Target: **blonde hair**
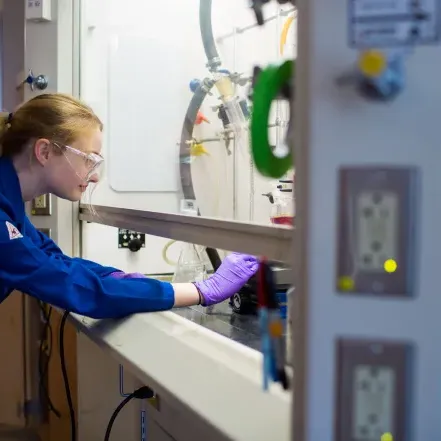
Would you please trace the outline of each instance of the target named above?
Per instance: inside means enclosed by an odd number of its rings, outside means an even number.
[[[41,94],[24,103],[13,113],[0,113],[0,147],[2,156],[13,157],[22,153],[30,141],[42,138],[65,145],[69,145],[83,135],[97,129],[102,130],[103,124],[91,108],[82,102],[66,94],[54,93],[56,94]]]

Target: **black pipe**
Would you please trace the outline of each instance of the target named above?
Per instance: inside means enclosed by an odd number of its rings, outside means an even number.
[[[180,171],[182,191],[184,199],[194,200],[196,199],[191,172],[191,154],[189,146],[186,142],[193,140],[193,132],[198,111],[199,111],[204,100],[215,83],[211,80],[206,79],[200,83],[193,95],[186,113],[181,134],[180,147]],[[214,39],[212,25],[212,0],[200,0],[199,9],[199,19],[201,36],[207,60],[207,67],[212,72],[216,71],[221,64],[221,62]],[[206,248],[207,254],[214,271],[218,269],[222,261],[217,250],[213,248]],[[199,217],[201,215],[198,207],[197,213]]]
[[[204,80],[199,85],[195,91],[187,109],[181,133],[179,158],[180,160],[180,173],[182,190],[184,199],[196,200],[191,173],[191,146],[187,143],[193,139],[193,131],[198,111],[199,111],[203,102],[214,83],[210,80]]]
[[[207,66],[211,72],[216,71],[219,66],[221,65],[221,61],[216,46],[213,34],[212,23],[212,0],[200,0],[199,9],[199,21],[200,25],[201,37],[203,43],[204,49],[207,59]]]
[[[213,248],[206,248],[206,252],[210,262],[212,266],[214,271],[216,271],[220,266],[222,262],[222,261],[217,250]]]
[[[190,146],[187,142],[193,140],[193,131],[198,111],[199,111],[204,100],[215,83],[207,79],[200,83],[195,91],[187,109],[181,134],[180,147],[180,171],[182,191],[184,199],[195,200],[196,198],[192,179],[191,168],[191,157]],[[218,269],[222,261],[217,250],[213,248],[206,248],[207,254],[214,271]],[[198,207],[197,213],[199,217],[201,215]]]

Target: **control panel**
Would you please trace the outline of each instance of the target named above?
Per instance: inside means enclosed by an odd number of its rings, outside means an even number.
[[[385,434],[390,434],[394,439],[402,441],[410,439],[410,419],[407,413],[410,408],[410,393],[408,384],[411,380],[413,349],[411,345],[405,342],[399,342],[340,339],[337,344],[337,391],[335,441],[380,441]]]
[[[414,281],[410,275],[415,273],[408,268],[414,268],[415,234],[417,205],[417,170],[412,167],[366,167],[344,168],[340,170],[340,187],[338,231],[337,290],[342,293],[370,294],[407,297],[413,294]]]
[[[128,249],[133,252],[138,252],[141,248],[145,248],[145,234],[137,232],[132,230],[126,229],[121,229],[121,227],[118,231],[118,247],[121,249]]]
[[[294,409],[292,426],[295,439],[313,441],[421,441],[439,439],[441,432],[439,410],[441,406],[441,352],[435,349],[441,334],[441,298],[439,294],[441,251],[440,145],[441,90],[438,86],[441,73],[441,0],[349,0],[338,2],[319,0],[297,0],[298,31],[295,79],[295,110],[296,226],[294,238],[294,261],[296,277],[296,309],[293,322]]]

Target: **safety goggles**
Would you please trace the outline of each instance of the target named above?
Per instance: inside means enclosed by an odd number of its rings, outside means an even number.
[[[104,160],[104,159],[101,155],[93,153],[86,153],[82,151],[72,147],[54,142],[52,143],[62,151],[64,156],[78,176],[88,182],[94,174],[98,172],[99,167],[100,167]],[[79,168],[83,168],[78,164],[74,164],[73,162],[65,152],[70,152],[74,154],[77,158],[81,158],[85,167],[84,166],[84,172]]]

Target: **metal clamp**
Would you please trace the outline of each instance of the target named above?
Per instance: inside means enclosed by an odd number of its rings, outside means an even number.
[[[32,91],[34,91],[36,87],[38,90],[45,90],[47,87],[49,83],[48,78],[46,75],[42,74],[35,76],[34,75],[32,71],[32,69],[30,69],[26,78],[18,85],[16,89],[18,90],[22,88],[25,84],[29,84],[30,87]]]
[[[376,50],[369,49],[359,53],[356,66],[339,76],[336,80],[337,86],[354,86],[361,95],[365,98],[378,101],[390,101],[399,95],[405,87],[406,80],[405,57],[407,54],[403,52],[386,53]]]

